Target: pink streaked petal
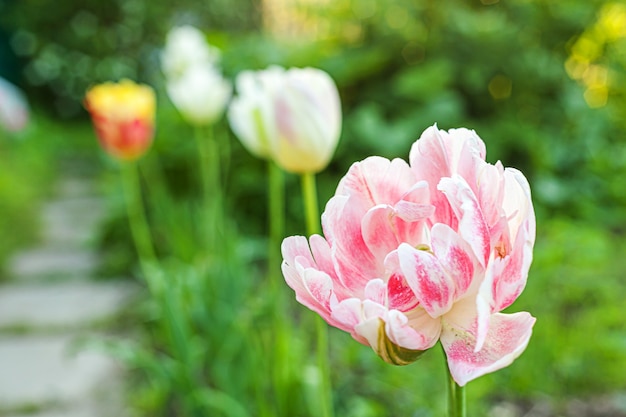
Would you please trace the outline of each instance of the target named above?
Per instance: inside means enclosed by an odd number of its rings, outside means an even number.
[[[425,180],[419,180],[416,177],[417,182],[416,182],[401,195],[401,200],[407,201],[420,204],[428,204],[430,201],[430,188],[428,182]]]
[[[312,309],[323,310],[323,309],[308,292],[303,276],[304,269],[314,267],[314,262],[311,255],[306,238],[299,236],[287,237],[283,242],[281,248],[284,259],[281,268],[285,279],[288,285],[295,291],[297,296],[304,299],[303,304]]]
[[[431,175],[425,175],[423,174],[434,173],[440,177],[451,177],[450,166],[445,146],[443,142],[441,131],[435,125],[429,127],[423,132],[418,140],[412,145],[409,156],[411,166],[415,171],[419,173],[417,177],[421,179],[425,179]]]
[[[489,228],[484,219],[480,205],[475,195],[463,178],[459,176],[455,176],[452,178],[443,178],[439,183],[438,187],[447,197],[459,221],[458,229],[459,233],[471,246],[481,266],[485,268],[490,251],[490,241]]]
[[[311,252],[314,260],[319,269],[327,273],[332,276],[334,276],[334,267],[332,263],[331,249],[328,243],[322,236],[318,235],[312,235],[309,239],[309,243]]]
[[[331,319],[336,327],[350,333],[355,340],[365,345],[369,344],[368,340],[359,334],[355,328],[366,319],[365,318],[363,313],[362,300],[355,298],[348,298],[334,305],[331,315]]]
[[[478,169],[477,189],[475,192],[483,212],[483,216],[491,231],[495,227],[503,227],[498,225],[502,217],[506,217],[503,211],[504,185],[504,169],[501,163],[499,161],[494,165],[486,163],[482,163]]]
[[[531,197],[530,187],[526,178],[521,172],[513,168],[506,168],[504,171],[504,187],[503,210],[508,220],[509,230],[511,238],[515,240],[519,229],[525,222],[527,225],[528,238],[534,245],[535,233],[535,225],[534,212]]]
[[[364,292],[364,297],[367,299],[377,303],[381,305],[385,305],[386,295],[386,285],[382,279],[373,279],[367,283]]]
[[[310,297],[301,297],[308,299],[313,298],[318,305],[322,307],[322,313],[318,312],[326,318],[330,316],[330,310],[331,298],[333,294],[333,283],[330,277],[326,273],[311,268],[304,270],[303,281]]]
[[[387,305],[389,309],[393,309],[404,312],[414,309],[418,304],[418,300],[404,278],[401,274],[396,273],[391,275],[386,285],[386,291]]]
[[[442,132],[434,125],[424,131],[418,141],[413,144],[410,151],[410,164],[418,179],[427,181],[430,188],[430,197],[431,203],[435,208],[435,212],[433,216],[433,223],[439,222],[448,224],[456,229],[456,218],[445,195],[439,192],[436,187],[442,177],[450,177],[452,174],[445,146],[443,142]]]
[[[370,207],[366,207],[361,203],[354,199],[350,202],[350,196],[344,195],[334,195],[327,203],[321,217],[323,233],[326,239],[331,247],[335,246],[336,240],[344,237],[343,234],[348,230],[354,234],[360,236],[360,219],[367,211]],[[342,223],[349,221],[348,226]],[[346,214],[350,214],[354,218],[350,218]]]
[[[291,236],[284,239],[281,245],[281,251],[283,258],[290,266],[295,267],[295,263],[294,261],[296,257],[302,257],[308,260],[306,267],[313,267],[315,264],[307,238],[303,236]]]
[[[422,204],[401,200],[393,207],[397,216],[401,219],[406,222],[416,222],[424,219],[431,216],[435,210],[435,206],[428,204]]]
[[[379,263],[371,252],[363,239],[361,228],[361,220],[365,212],[361,210],[358,204],[353,204],[351,197],[335,196],[328,203],[322,218],[323,229],[331,248],[332,263],[337,276],[349,293],[360,297],[365,286],[370,279],[383,275],[382,262]]]
[[[423,309],[419,307],[403,313],[408,319],[408,325],[422,335],[424,342],[424,347],[432,347],[438,340],[440,336],[442,327],[440,318],[434,319]]]
[[[417,181],[415,176],[406,162],[400,159],[395,159],[391,161],[381,157],[374,156],[353,164],[346,176],[342,178],[337,188],[336,195],[352,195],[356,194],[367,200],[369,206],[372,207],[381,204],[394,204],[402,198],[403,194],[413,186]]]
[[[317,313],[329,322],[330,314],[330,307],[332,295],[332,281],[328,275],[320,271],[309,268],[305,269],[291,267],[285,260],[282,265],[282,271],[288,286],[294,290],[297,301]]]
[[[398,257],[401,270],[408,284],[415,294],[420,306],[428,312],[432,318],[436,318],[444,314],[450,310],[454,301],[455,285],[454,281],[447,275],[439,262],[433,255],[426,251],[415,249],[408,244],[402,243],[398,249]]]
[[[396,345],[406,349],[423,351],[433,346],[436,342],[439,335],[440,323],[438,319],[433,319],[420,309],[423,314],[419,317],[426,323],[416,323],[412,321],[404,314],[396,310],[390,310],[385,317],[385,331],[389,339]]]
[[[341,283],[336,274],[332,260],[332,254],[331,249],[327,241],[321,235],[313,235],[309,238],[309,242],[312,254],[318,270],[325,272],[329,275],[333,282],[333,293],[341,300],[349,297],[349,293]]]
[[[518,233],[516,241],[513,248],[505,258],[500,258],[496,256],[493,262],[493,273],[494,277],[492,287],[495,311],[500,311],[513,303],[525,287],[533,255],[532,252],[534,240],[534,232],[530,237],[525,224]]]
[[[395,213],[393,207],[386,205],[378,205],[369,210],[362,219],[361,226],[362,237],[369,250],[374,256],[378,262],[382,263],[386,255],[390,252],[396,249],[399,244],[398,237],[393,226],[393,220]]]
[[[486,147],[484,143],[474,130],[463,128],[449,129],[448,132],[442,131],[443,140],[449,153],[454,156],[450,159],[458,164],[459,154],[469,154],[477,158],[484,160],[486,156]]]
[[[475,131],[464,128],[458,129],[452,129],[447,132],[443,131],[440,132],[445,149],[448,156],[448,161],[450,168],[450,176],[458,175],[466,180],[471,189],[477,194],[478,184],[477,178],[480,167],[486,164],[485,160],[486,149],[484,143],[478,136]]]
[[[440,223],[434,225],[431,230],[431,244],[433,252],[441,264],[446,273],[454,280],[456,290],[454,297],[455,300],[461,298],[467,291],[473,282],[476,262],[472,249],[465,240],[464,240],[453,230],[448,226]]]
[[[501,369],[511,364],[525,349],[532,333],[532,328],[536,319],[526,312],[511,314],[502,314],[498,313],[491,316],[489,332],[481,351],[475,352],[475,333],[470,329],[464,328],[444,320],[441,341],[446,352],[450,372],[454,379],[460,386],[464,386],[468,382],[488,373]]]

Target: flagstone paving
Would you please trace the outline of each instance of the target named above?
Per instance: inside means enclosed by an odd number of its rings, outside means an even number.
[[[137,288],[126,280],[94,281],[92,277],[99,261],[98,253],[93,249],[99,225],[104,215],[104,205],[89,179],[71,177],[60,181],[55,196],[41,209],[42,239],[40,244],[16,254],[9,262],[7,270],[10,280],[0,285],[0,417],[122,417],[128,413],[123,404],[123,370],[118,362],[104,353],[88,347],[83,342],[87,341],[96,342],[108,338],[106,330],[116,317],[137,296]]]

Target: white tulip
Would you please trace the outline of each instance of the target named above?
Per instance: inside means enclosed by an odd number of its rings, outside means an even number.
[[[232,129],[249,151],[257,156],[272,159],[285,170],[294,173],[312,173],[319,172],[327,166],[337,146],[341,129],[341,112],[339,95],[336,86],[328,74],[318,69],[310,68],[285,70],[279,67],[271,67],[265,70],[253,72],[244,70],[237,78],[236,83],[238,95],[231,104],[228,116]]]
[[[173,28],[168,32],[165,48],[161,55],[161,60],[162,70],[168,78],[176,78],[182,76],[188,69],[197,65],[216,65],[219,61],[221,53],[218,49],[208,44],[204,34],[193,26],[186,25]]]
[[[232,85],[214,68],[210,66],[193,66],[178,78],[168,80],[166,88],[171,100],[187,122],[193,125],[208,125],[213,123],[221,117],[232,93]]]

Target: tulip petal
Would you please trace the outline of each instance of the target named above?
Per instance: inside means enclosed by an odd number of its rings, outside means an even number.
[[[490,320],[489,331],[482,349],[475,353],[475,346],[476,340],[474,323],[470,326],[449,321],[447,316],[443,321],[443,331],[440,339],[444,347],[450,371],[455,381],[461,386],[472,380],[510,365],[525,349],[529,341],[536,319],[526,312],[520,312],[513,314],[505,314],[497,313],[491,316]],[[462,321],[468,323],[467,319]]]
[[[367,283],[364,293],[365,298],[381,305],[384,305],[386,301],[386,285],[382,279],[373,279]]]
[[[443,177],[448,177],[452,175],[449,164],[448,157],[441,133],[435,124],[424,131],[418,141],[413,144],[410,151],[410,164],[418,179],[427,181],[430,187],[431,203],[436,208],[433,221],[435,223],[441,222],[456,228],[456,218],[446,197],[437,190],[436,186]]]
[[[362,343],[371,346],[375,351],[378,343],[378,336],[380,320],[386,313],[385,307],[378,303],[368,300],[361,300],[354,298],[350,298],[341,302],[333,308],[332,319],[339,323],[340,327],[351,333],[354,339]]]
[[[331,278],[327,273],[315,269],[317,266],[313,258],[306,238],[302,236],[293,236],[285,239],[282,245],[282,251],[284,260],[281,266],[283,274],[288,285],[293,289],[296,294],[296,298],[299,302],[320,315],[329,323],[333,324],[330,319],[331,311],[330,307],[334,297],[333,290],[333,282]]]
[[[437,339],[433,339],[422,334],[412,327],[407,316],[396,310],[390,310],[387,315],[383,325],[379,329],[377,352],[382,359],[389,363],[397,365],[406,365],[411,363],[418,359],[427,349],[433,346]],[[436,321],[428,317],[432,321]]]
[[[406,191],[412,188],[417,181],[415,176],[406,162],[400,159],[389,160],[378,156],[373,156],[352,165],[348,173],[341,179],[335,195],[359,195],[368,208],[381,204],[393,205],[402,200]]]
[[[369,250],[379,262],[384,260],[386,255],[397,248],[400,242],[394,227],[394,223],[395,212],[392,206],[385,205],[378,205],[369,210],[363,217],[361,224],[362,235],[363,239]]]
[[[424,309],[416,308],[407,312],[402,312],[395,310],[390,310],[385,318],[386,324],[386,332],[389,338],[395,344],[404,348],[414,350],[425,350],[435,345],[441,333],[441,320],[432,318]]]
[[[455,176],[452,178],[442,178],[437,188],[446,195],[455,214],[459,220],[458,229],[459,233],[471,246],[481,266],[485,267],[489,258],[491,241],[488,226],[484,219],[480,205],[475,195],[463,178],[459,176]]]
[[[464,295],[470,287],[474,279],[475,263],[475,258],[470,245],[448,226],[443,224],[435,224],[431,231],[431,241],[432,251],[441,264],[447,275],[453,279],[455,287],[455,291],[454,300],[458,299]]]
[[[417,307],[418,301],[410,287],[404,278],[401,274],[396,273],[390,276],[386,286],[386,295],[388,308],[404,312],[411,310]]]
[[[519,232],[514,246],[510,253],[504,258],[496,257],[493,261],[493,274],[494,276],[492,288],[494,301],[494,311],[500,311],[509,306],[514,302],[525,287],[532,259],[532,253],[533,243],[529,235],[530,233],[525,230]]]
[[[364,287],[370,279],[384,276],[384,258],[388,252],[395,249],[398,243],[398,230],[402,233],[402,239],[409,239],[413,229],[421,237],[422,229],[419,225],[413,226],[402,225],[403,220],[396,218],[394,211],[383,207],[396,205],[402,198],[426,197],[425,191],[416,191],[414,195],[406,196],[408,190],[412,190],[417,182],[407,163],[399,159],[391,161],[381,157],[371,157],[354,164],[340,182],[335,195],[328,203],[322,217],[323,231],[333,251],[333,261],[336,267],[337,274],[344,286],[354,292],[360,298]],[[374,210],[368,214],[369,209]]]
[[[349,298],[345,299],[333,306],[331,315],[331,319],[335,324],[333,325],[349,333],[350,333],[355,340],[365,345],[371,345],[366,336],[370,336],[378,330],[358,332],[355,328],[364,321],[363,306],[363,301],[357,298]]]
[[[333,271],[333,267],[331,255],[331,250],[329,245],[327,241],[321,236],[316,234],[309,237],[309,242],[312,254],[314,259],[320,270],[330,273],[330,271]]]
[[[427,251],[416,249],[407,244],[403,243],[398,249],[398,255],[401,270],[408,284],[414,292],[421,307],[425,309],[431,317],[436,318],[448,312],[452,306],[456,289],[454,280],[447,275],[437,258]]]
[[[361,297],[365,286],[372,278],[384,276],[384,271],[382,265],[370,251],[363,238],[361,227],[362,209],[358,201],[346,196],[335,196],[330,199],[322,216],[322,224],[325,235],[331,247],[332,258],[337,276],[341,282],[354,296]]]
[[[501,222],[503,217],[506,218],[506,214],[502,211],[505,187],[504,182],[504,168],[499,161],[494,165],[486,163],[481,163],[478,169],[477,181],[478,185],[473,189],[483,211],[483,216],[490,229],[491,234],[497,237],[502,228]]]
[[[512,239],[516,238],[519,228],[528,221],[526,232],[528,233],[527,237],[529,244],[533,245],[535,238],[535,218],[532,204],[530,188],[527,180],[521,172],[513,168],[506,168],[504,171],[504,185],[503,210],[508,220],[509,228],[509,232]]]

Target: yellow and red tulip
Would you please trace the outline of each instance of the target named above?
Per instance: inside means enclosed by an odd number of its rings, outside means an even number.
[[[153,140],[155,125],[154,120],[155,116],[156,100],[154,91],[150,86],[139,84],[129,80],[123,80],[118,83],[108,82],[94,86],[87,93],[85,99],[85,105],[91,116],[100,143],[105,151],[116,158],[123,160],[135,160],[142,156],[149,148]]]

